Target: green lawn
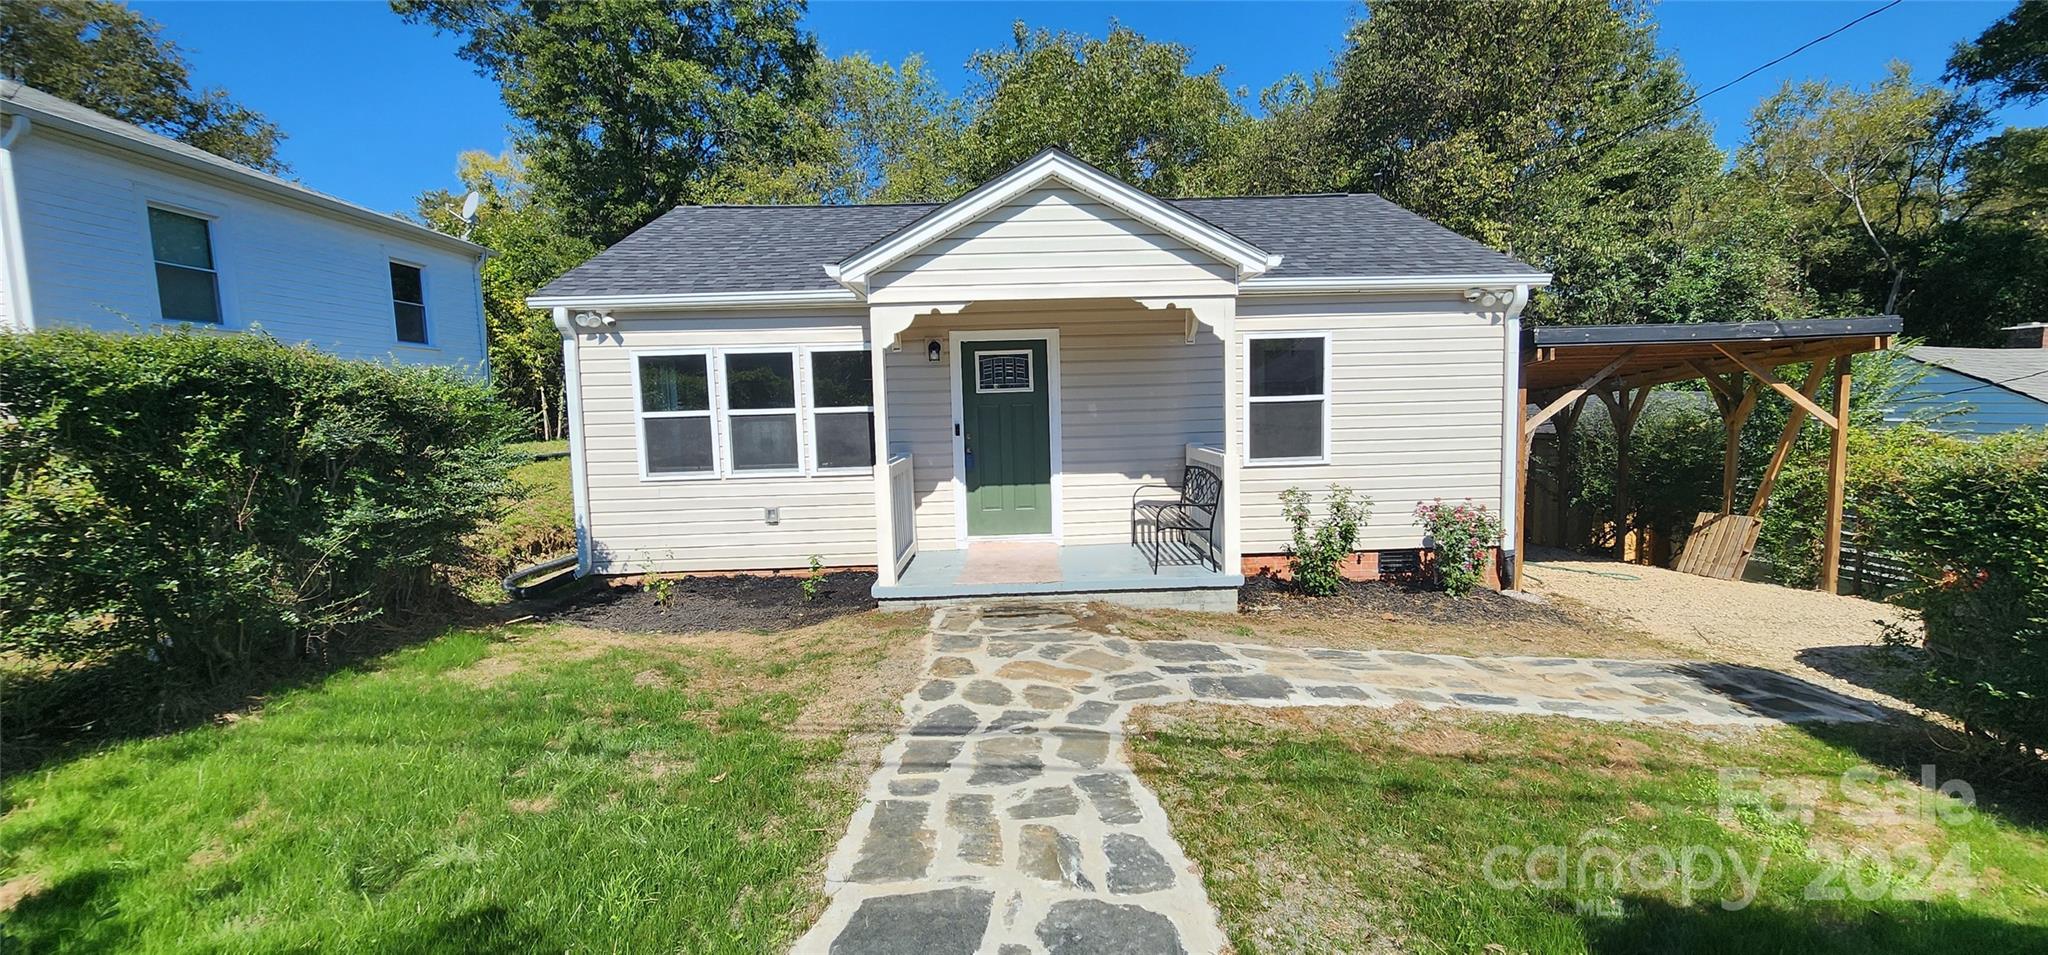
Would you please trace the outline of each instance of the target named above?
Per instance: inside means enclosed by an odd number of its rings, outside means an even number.
[[[536,628],[453,633],[278,697],[226,724],[121,744],[5,782],[0,852],[0,950],[150,951],[633,951],[764,952],[786,945],[816,914],[822,862],[856,803],[866,758],[891,725],[916,655],[916,621],[868,613],[777,636],[642,637]]]
[[[1941,799],[1862,759],[1864,751],[1890,766],[1948,759],[1918,731],[1836,728],[1825,742],[1793,728],[1701,738],[1685,732],[1565,720],[1359,711],[1248,711],[1181,707],[1150,714],[1131,736],[1141,775],[1162,796],[1179,840],[1203,867],[1208,889],[1239,952],[1587,952],[2048,952],[2048,835],[2023,812],[1982,806],[1965,821],[1933,816]],[[1732,859],[1762,878],[1746,907]],[[1731,776],[1724,819],[1722,767],[1758,770],[1757,784]],[[1690,847],[1694,888],[1666,878]],[[1618,883],[1598,881],[1616,856],[1631,866]],[[1800,796],[1767,804],[1762,782]],[[1770,812],[1771,806],[1810,805],[1813,814]],[[1842,774],[1858,767],[1869,775],[1843,789]],[[1997,783],[1974,778],[1980,797]]]

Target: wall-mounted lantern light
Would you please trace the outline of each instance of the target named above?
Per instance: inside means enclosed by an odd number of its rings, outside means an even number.
[[[930,339],[927,344],[927,358],[929,362],[939,362],[942,358],[942,344],[940,340],[936,339]]]

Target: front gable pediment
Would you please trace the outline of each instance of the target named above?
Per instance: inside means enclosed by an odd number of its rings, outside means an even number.
[[[1023,262],[1053,273],[1079,276],[1082,271],[1062,272],[1080,260],[1095,266],[1085,275],[1108,282],[1129,281],[1141,286],[1172,273],[1175,265],[1211,281],[1232,285],[1277,267],[1280,257],[1108,175],[1059,150],[1049,150],[987,184],[935,210],[841,262],[824,267],[829,275],[861,296],[949,255],[953,276],[919,279],[927,284],[951,283],[952,290],[993,277],[974,266],[987,265],[997,270]]]

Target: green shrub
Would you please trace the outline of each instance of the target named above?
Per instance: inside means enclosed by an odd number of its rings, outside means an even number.
[[[1467,595],[1482,582],[1493,550],[1502,540],[1503,528],[1500,519],[1483,505],[1467,501],[1450,505],[1438,499],[1433,502],[1418,502],[1414,513],[1417,523],[1424,528],[1436,556],[1437,573],[1447,593],[1460,597]]]
[[[289,654],[354,622],[409,605],[424,593],[436,567],[463,559],[463,539],[494,515],[515,459],[503,446],[519,422],[483,385],[444,370],[408,370],[343,360],[256,336],[185,332],[133,337],[59,331],[0,338],[0,650],[33,658],[73,662],[136,652],[174,667],[217,671],[265,654]]]
[[[1370,518],[1370,499],[1334,482],[1330,487],[1324,519],[1316,523],[1311,512],[1311,495],[1297,487],[1291,487],[1280,493],[1283,515],[1292,527],[1292,541],[1289,553],[1290,576],[1296,587],[1310,594],[1327,595],[1336,593],[1342,586],[1341,563],[1355,551],[1359,528]]]
[[[1924,581],[1903,598],[1921,610],[1926,632],[1926,668],[1916,676],[1925,702],[1960,720],[1971,733],[2036,757],[2048,749],[2048,432],[2026,432],[1969,442],[1910,434],[1896,440],[1924,453],[1901,453],[1867,464],[1858,480],[1868,505],[1861,514],[1870,537],[1918,568]]]

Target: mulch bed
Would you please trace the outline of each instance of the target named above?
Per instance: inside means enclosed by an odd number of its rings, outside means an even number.
[[[1574,618],[1554,606],[1515,599],[1487,589],[1476,590],[1464,598],[1454,598],[1429,583],[1413,580],[1346,581],[1343,590],[1325,598],[1297,592],[1290,583],[1270,575],[1249,576],[1240,592],[1239,609],[1246,613],[1280,613],[1294,616],[1333,617],[1377,613],[1390,619],[1411,618],[1433,622],[1484,625],[1529,623],[1570,624]]]
[[[668,579],[667,593],[636,584],[602,586],[572,596],[548,616],[550,620],[622,632],[673,633],[728,631],[778,632],[812,625],[832,618],[864,612],[877,606],[870,593],[876,581],[875,573],[846,571],[822,575],[816,599],[805,600],[802,576],[689,576]]]

